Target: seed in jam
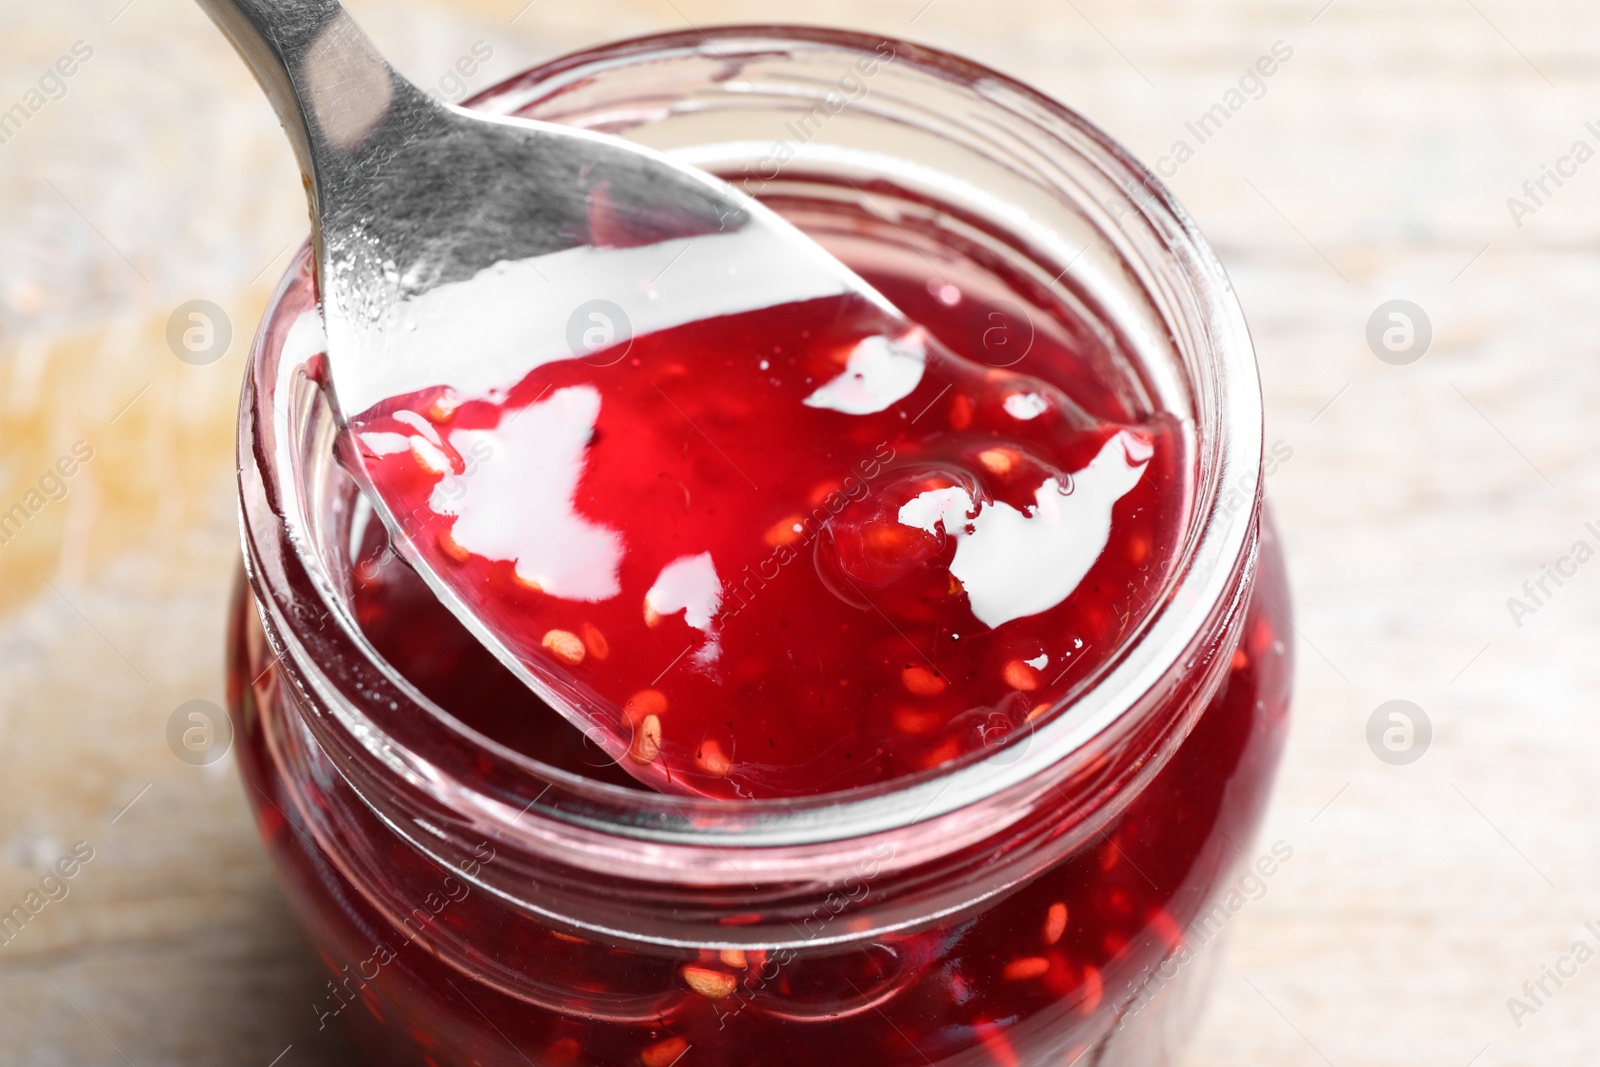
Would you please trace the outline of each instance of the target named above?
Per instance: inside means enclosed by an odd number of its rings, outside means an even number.
[[[1012,961],[1003,968],[1003,977],[1008,981],[1024,981],[1040,977],[1049,971],[1051,965],[1049,959],[1042,957],[1024,957]]]
[[[1054,945],[1060,940],[1065,931],[1068,918],[1068,909],[1064,903],[1057,902],[1050,906],[1044,928],[1044,942],[1048,945]]]
[[[695,965],[689,965],[682,968],[680,972],[686,984],[697,993],[709,999],[720,999],[731,995],[736,987],[736,979],[732,974]]]
[[[576,667],[584,661],[586,654],[585,644],[578,636],[568,631],[560,630],[549,630],[542,639],[541,644],[551,655],[566,665]]]

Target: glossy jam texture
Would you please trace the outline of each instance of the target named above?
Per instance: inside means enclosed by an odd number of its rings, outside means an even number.
[[[537,368],[502,396],[465,401],[443,387],[385,403],[357,420],[357,439],[375,487],[413,535],[415,545],[517,657],[570,675],[587,704],[604,709],[590,736],[609,733],[620,768],[660,791],[732,797],[799,796],[883,782],[1002,743],[1093,676],[1145,617],[1186,517],[1188,453],[1180,427],[1165,416],[1138,418],[1080,379],[1070,395],[1026,369],[1073,364],[1075,352],[1041,350],[1015,368],[989,366],[979,345],[989,308],[950,283],[890,275],[871,277],[919,327],[886,335],[882,313],[856,296],[831,297],[708,320],[634,338]],[[370,632],[397,629],[381,616],[401,599],[414,611],[427,599],[393,587],[412,581],[368,558],[357,597]],[[529,721],[477,723],[494,736],[537,740]],[[450,626],[430,615],[407,624],[414,635]]]
[[[1257,582],[1237,645],[1217,651],[1229,667],[1223,688],[1200,711],[1193,678],[1170,693],[1159,722],[1198,720],[1173,757],[1101,832],[1020,886],[959,914],[884,935],[792,949],[793,921],[731,894],[726,921],[755,940],[744,949],[654,946],[565,926],[517,908],[470,881],[473,872],[438,865],[380,821],[304,734],[249,607],[239,604],[231,677],[251,798],[286,885],[327,963],[331,978],[314,1007],[325,1026],[352,1025],[368,1061],[391,1067],[512,1067],[529,1063],[619,1067],[708,1067],[744,1063],[796,1067],[822,1062],[859,1067],[1020,1067],[1037,1063],[1144,1064],[1146,1023],[1168,1025],[1171,1000],[1207,972],[1189,959],[1216,935],[1218,908],[1258,822],[1282,741],[1290,665],[1280,629],[1287,603],[1278,545],[1264,532]],[[501,667],[386,547],[379,523],[367,523],[352,574],[359,621],[381,655],[457,716],[499,740],[550,763],[613,782],[633,780]],[[871,279],[929,328],[958,345],[993,309],[907,276]],[[1122,506],[1156,507],[1183,484],[1177,477],[1137,484],[1114,508],[1112,537],[1075,595],[1094,593],[1099,572],[1126,580],[1131,570],[1115,555]],[[1075,387],[1079,407],[1095,412],[1085,455],[1135,422],[1113,396]],[[1035,812],[1040,823],[1065,829],[1084,817],[1078,798],[1062,795]],[[854,921],[853,902],[835,917],[819,896],[819,922],[831,933]],[[1033,351],[1041,366],[1076,358],[1073,351]],[[490,870],[504,860],[486,846],[472,862]],[[1161,426],[1154,426],[1150,464],[1161,462]],[[934,406],[950,435],[948,396]],[[860,884],[877,886],[879,871],[864,869]]]
[[[291,898],[323,953],[331,977],[314,1006],[323,1026],[352,1025],[370,1063],[392,1067],[547,1067],[718,1067],[746,1063],[774,1067],[926,1067],[930,1064],[999,1067],[1084,1063],[1146,1064],[1160,1051],[1171,999],[1186,1000],[1210,972],[1193,957],[1220,933],[1245,899],[1233,882],[1242,866],[1287,863],[1294,853],[1283,844],[1245,853],[1261,815],[1284,736],[1291,669],[1280,626],[1288,605],[1281,556],[1270,531],[1264,536],[1258,581],[1226,679],[1174,756],[1104,831],[1023,886],[967,913],[908,931],[826,948],[669,949],[588,936],[518,911],[393,836],[318,752],[305,749],[251,607],[237,603],[231,674],[248,793]],[[413,661],[429,685],[477,686],[477,660],[453,658],[465,645]],[[312,840],[311,828],[332,824],[360,848],[342,864],[365,872],[358,889]],[[743,902],[728,917],[749,930],[769,921],[755,902]],[[455,966],[437,955],[441,944],[470,945],[473,963]],[[1038,817],[1069,823],[1080,815],[1066,799]],[[477,974],[520,973],[515,996]],[[822,930],[851,921],[819,904]],[[380,636],[407,648],[399,626],[384,624]],[[487,845],[473,855],[486,868],[501,861]],[[793,940],[789,923],[771,921],[774,939]],[[400,921],[372,901],[398,901]],[[877,870],[863,869],[860,884],[875,884]]]

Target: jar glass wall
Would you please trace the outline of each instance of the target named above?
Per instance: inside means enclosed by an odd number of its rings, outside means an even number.
[[[905,780],[802,800],[729,803],[657,796],[587,770],[581,738],[541,746],[482,730],[473,703],[513,699],[447,618],[406,623],[435,661],[458,655],[482,684],[447,692],[378,637],[359,592],[386,561],[353,485],[333,460],[335,427],[317,381],[319,353],[308,257],[303,252],[278,290],[253,352],[241,416],[240,467],[246,567],[230,629],[230,690],[250,797],[288,893],[333,973],[317,1015],[353,1026],[373,1063],[391,1064],[844,1064],[1170,1063],[1204,988],[1206,970],[1276,767],[1288,703],[1287,600],[1280,550],[1260,510],[1260,399],[1248,336],[1221,267],[1154,178],[1079,116],[991,72],[905,44],[824,31],[762,28],[645,39],[561,60],[490,90],[474,106],[616,133],[671,151],[744,185],[863,273],[922,273],[977,300],[975,348],[996,367],[1023,364],[1045,379],[1087,372],[1116,385],[1130,409],[1174,412],[1192,432],[1194,471],[1186,537],[1147,618],[1108,664],[1022,738]]]

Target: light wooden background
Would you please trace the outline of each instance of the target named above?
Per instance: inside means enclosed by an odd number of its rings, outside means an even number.
[[[620,35],[729,21],[822,21],[921,40],[968,54],[1060,95],[1152,160],[1280,39],[1294,57],[1172,181],[1229,264],[1256,334],[1268,400],[1268,438],[1294,450],[1270,483],[1291,554],[1300,636],[1296,726],[1266,838],[1291,843],[1295,856],[1240,917],[1193,1067],[1442,1067],[1591,1064],[1600,1041],[1600,962],[1589,964],[1518,1027],[1505,1002],[1600,920],[1600,562],[1583,569],[1519,629],[1504,602],[1580,537],[1600,512],[1600,308],[1600,160],[1586,166],[1519,228],[1505,200],[1566,152],[1600,113],[1600,8],[1571,0],[986,0],[747,0],[533,0],[355,0],[351,5],[405,72],[431,85],[479,40],[495,51],[473,88],[558,52]],[[195,770],[168,752],[165,723],[181,701],[220,698],[221,621],[236,544],[230,459],[245,341],[304,221],[295,170],[266,104],[222,40],[187,0],[0,0],[0,110],[81,39],[94,58],[0,150],[0,510],[12,505],[76,439],[91,443],[96,457],[0,556],[0,906],[22,898],[48,864],[81,838],[97,856],[0,956],[0,1062],[26,1066],[343,1064],[335,1041],[313,1030],[317,972],[275,889],[229,765]],[[222,304],[236,329],[232,352],[210,367],[179,363],[162,339],[172,308],[195,297]],[[1395,697],[1420,703],[1435,725],[1431,750],[1411,767],[1382,764],[1363,740],[1368,715]],[[1421,304],[1435,327],[1431,352],[1410,367],[1380,363],[1363,339],[1369,314],[1394,297]]]

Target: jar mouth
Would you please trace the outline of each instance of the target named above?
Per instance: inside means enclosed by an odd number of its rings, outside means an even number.
[[[686,848],[720,853],[700,860],[696,879],[804,869],[814,876],[817,856],[848,864],[855,848],[914,824],[940,824],[942,842],[929,850],[954,848],[1024,816],[1032,797],[1083,770],[1109,738],[1133,733],[1221,627],[1237,626],[1255,562],[1257,502],[1261,482],[1262,404],[1249,330],[1224,268],[1161,181],[1112,138],[1073,110],[987,67],[930,48],[817,27],[717,27],[704,32],[644,37],[566,56],[487,91],[472,102],[492,112],[518,112],[544,101],[553,115],[587,106],[594,79],[634,72],[638,98],[591,124],[629,126],[653,107],[694,109],[644,88],[672,62],[722,68],[711,81],[729,85],[765,56],[876,55],[892,47],[897,77],[972,101],[979,122],[1001,115],[1010,125],[999,145],[1028,146],[1017,165],[1051,194],[1068,201],[1098,243],[1094,260],[1104,291],[1089,294],[1130,321],[1114,323],[1152,358],[1153,389],[1192,420],[1194,474],[1186,533],[1175,566],[1139,634],[1090,688],[1045,716],[1024,743],[881,784],[807,798],[735,801],[678,798],[589,780],[546,765],[492,741],[436,706],[379,657],[349,611],[347,581],[319,547],[347,513],[307,458],[331,453],[331,420],[318,415],[320,392],[306,370],[314,353],[295,348],[285,302],[296,273],[291,269],[257,338],[241,415],[240,467],[245,557],[269,636],[320,744],[345,755],[352,783],[375,807],[404,806],[538,849],[601,841],[616,848],[607,860],[644,875],[661,859],[660,849]],[[700,145],[688,158],[707,164],[726,162],[739,153],[736,145]],[[1056,283],[1092,288],[1067,263]],[[306,625],[309,600],[332,625]],[[1056,241],[1064,261],[1073,242]],[[782,863],[762,850],[787,850]],[[1053,233],[1030,235],[1041,248]]]

